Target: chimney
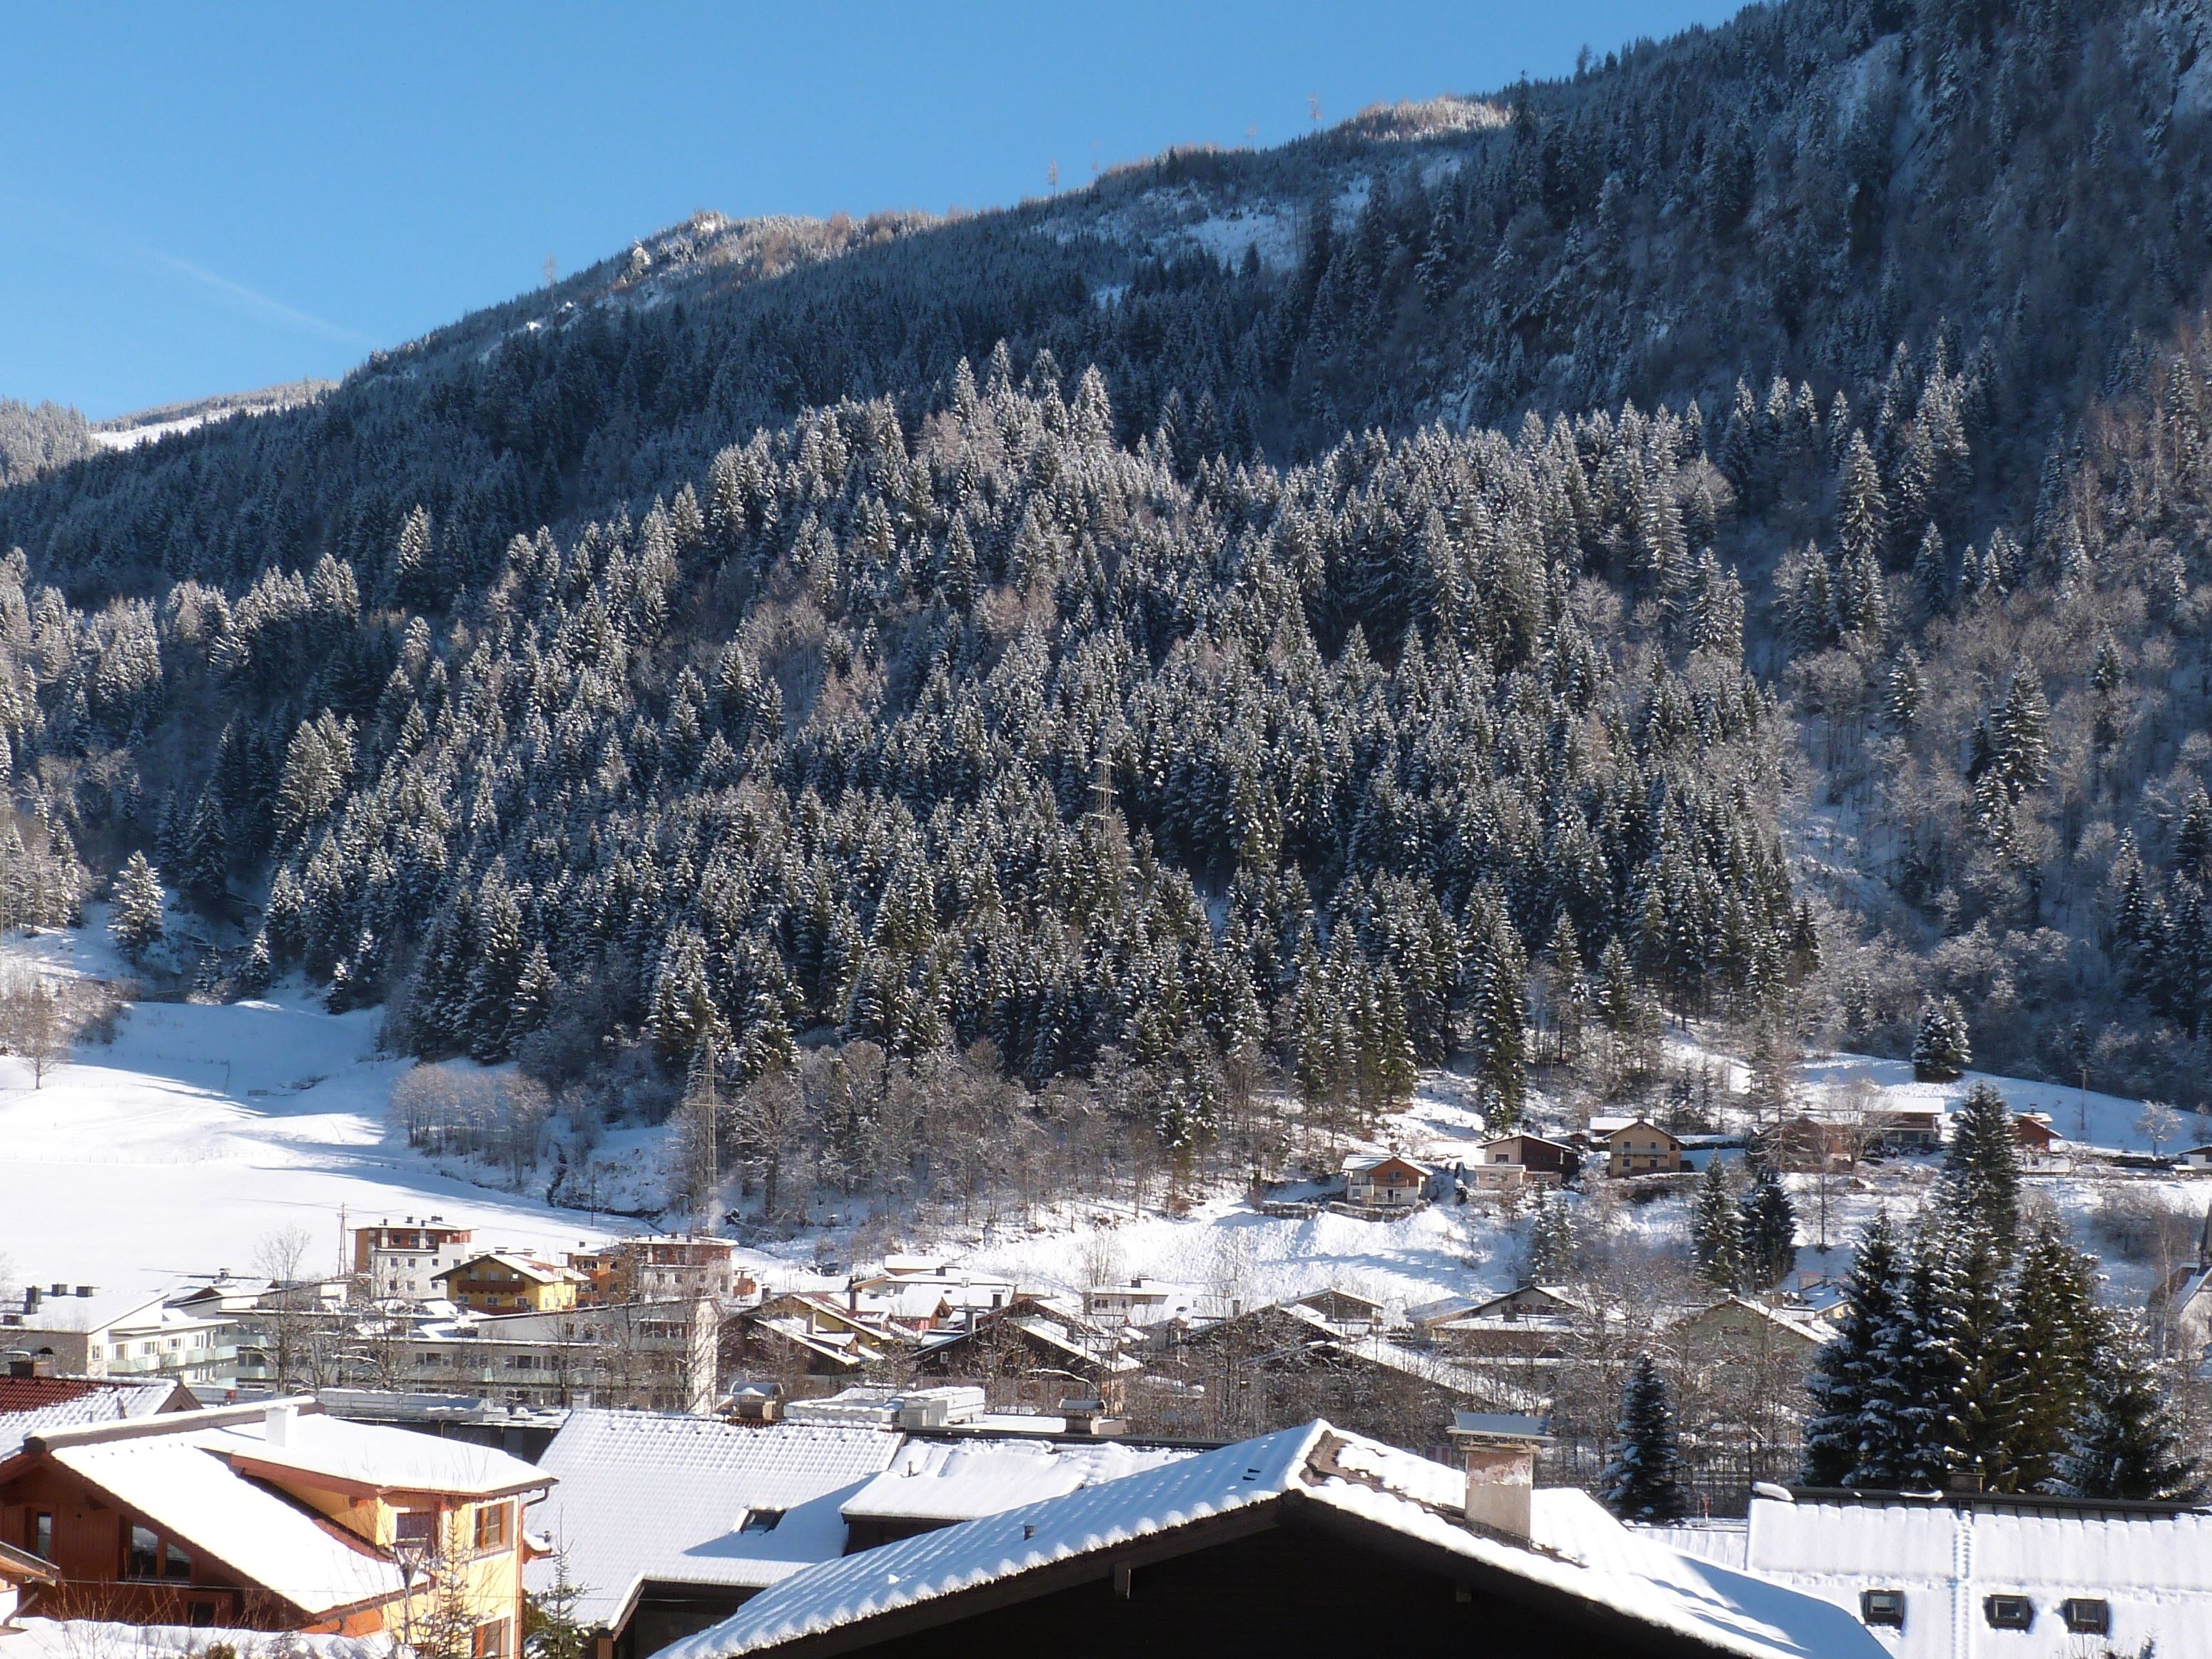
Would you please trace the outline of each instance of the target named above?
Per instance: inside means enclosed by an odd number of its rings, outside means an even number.
[[[1530,1538],[1534,1468],[1539,1449],[1552,1443],[1545,1419],[1519,1415],[1456,1413],[1451,1433],[1463,1451],[1466,1472],[1465,1515],[1468,1522],[1524,1542]]]
[[[296,1413],[296,1402],[289,1400],[271,1403],[264,1410],[264,1443],[271,1448],[283,1448],[287,1445],[290,1425]]]

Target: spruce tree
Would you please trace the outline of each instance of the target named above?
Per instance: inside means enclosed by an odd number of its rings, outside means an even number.
[[[1676,1441],[1668,1386],[1649,1354],[1638,1356],[1624,1387],[1614,1446],[1601,1480],[1600,1496],[1607,1507],[1622,1520],[1655,1524],[1676,1521],[1687,1512],[1689,1498]]]
[[[2063,1221],[2054,1213],[2045,1213],[2029,1227],[2014,1272],[2013,1351],[2008,1360],[2021,1379],[2021,1394],[2013,1411],[2011,1439],[2004,1452],[2003,1489],[2022,1492],[2050,1490],[2058,1479],[2090,1388],[2089,1371],[2104,1331],[2095,1297],[2094,1262],[2073,1247]]]
[[[2138,1323],[2127,1315],[2103,1312],[2081,1418],[2050,1490],[2084,1498],[2197,1502],[2207,1488],[2203,1472],[2185,1449],[2167,1392],[2160,1384]]]
[[[1787,1276],[1796,1263],[1796,1217],[1794,1206],[1777,1171],[1763,1164],[1739,1205],[1743,1281],[1747,1287],[1761,1291],[1771,1290]]]
[[[1903,1316],[1899,1297],[1901,1261],[1896,1230],[1883,1210],[1858,1239],[1844,1293],[1844,1313],[1835,1334],[1817,1356],[1808,1384],[1814,1407],[1805,1425],[1803,1478],[1808,1486],[1841,1487],[1862,1482],[1879,1486],[1893,1480],[1881,1449],[1894,1435],[1883,1413],[1880,1386],[1894,1327]]]
[[[1930,1362],[1942,1385],[1941,1437],[1947,1471],[1972,1474],[1988,1488],[2002,1489],[2008,1474],[2008,1452],[2018,1442],[2029,1382],[2016,1366],[2020,1335],[2004,1249],[1992,1227],[1970,1211],[1950,1209],[1936,1223],[1937,1299],[1941,1315],[1933,1327]]]
[[[142,853],[133,853],[114,880],[109,933],[124,951],[135,957],[164,936],[163,894],[159,875]]]
[[[2008,1261],[2018,1237],[2021,1184],[2020,1157],[2010,1111],[1995,1086],[1981,1082],[1972,1086],[1954,1118],[1942,1179],[1942,1194],[1955,1213],[1972,1218],[1988,1228],[2002,1258]]]
[[[1700,1276],[1717,1289],[1733,1293],[1741,1287],[1744,1276],[1740,1215],[1725,1163],[1715,1155],[1701,1176],[1690,1220],[1692,1260]]]
[[[1966,1020],[1956,1000],[1948,997],[1924,1003],[1917,1022],[1911,1057],[1917,1080],[1945,1082],[1955,1080],[1971,1063]]]

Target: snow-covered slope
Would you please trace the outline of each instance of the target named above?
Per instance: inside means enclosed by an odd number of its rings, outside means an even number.
[[[222,1006],[141,1002],[125,1010],[112,1045],[86,1044],[36,1088],[27,1061],[0,1058],[0,1255],[19,1280],[82,1282],[118,1288],[167,1283],[188,1272],[252,1268],[260,1242],[295,1227],[310,1234],[309,1271],[337,1270],[341,1222],[438,1212],[494,1243],[551,1248],[605,1236],[584,1217],[442,1176],[408,1148],[386,1120],[392,1087],[406,1064],[373,1054],[378,1015],[369,1011],[333,1017],[305,1000],[282,999]],[[7,952],[37,958],[58,972],[112,971],[97,935],[76,933],[11,942]]]

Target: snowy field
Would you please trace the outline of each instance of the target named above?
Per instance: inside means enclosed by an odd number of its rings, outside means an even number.
[[[112,1045],[87,1043],[35,1090],[27,1062],[0,1058],[0,1278],[155,1289],[188,1273],[252,1269],[263,1240],[295,1228],[309,1236],[311,1269],[337,1268],[342,1225],[433,1212],[477,1229],[479,1243],[555,1251],[639,1228],[472,1182],[468,1167],[440,1165],[410,1148],[391,1120],[391,1091],[409,1062],[375,1054],[377,1010],[333,1016],[298,989],[230,1006],[143,1002],[125,1008]],[[1173,1308],[1208,1312],[1336,1286],[1401,1309],[1444,1297],[1507,1290],[1518,1281],[1523,1226],[1476,1206],[1433,1207],[1397,1221],[1267,1218],[1224,1196],[1176,1217],[1088,1203],[1028,1223],[900,1242],[957,1259],[967,1271],[1053,1291],[1136,1275],[1174,1289]],[[2116,1206],[2202,1216],[2212,1179],[2121,1173],[2061,1158],[2035,1170],[2029,1183],[2076,1219],[2084,1243],[2105,1256],[2116,1295],[2137,1300],[2168,1261],[2118,1259],[2108,1219]],[[1814,1279],[1847,1267],[1849,1237],[1881,1206],[1905,1218],[1918,1209],[1933,1160],[1905,1158],[1823,1183],[1796,1176],[1803,1273]],[[1804,1062],[1796,1091],[1806,1105],[1957,1103],[1980,1073],[1947,1085],[1916,1083],[1904,1062],[1832,1054]],[[1485,1127],[1455,1076],[1425,1077],[1412,1108],[1385,1123],[1374,1146],[1443,1163],[1476,1161]],[[2149,1151],[2139,1100],[1991,1077],[2015,1111],[2048,1111],[2061,1135],[2099,1148]],[[592,1153],[608,1176],[602,1203],[650,1202],[666,1161],[664,1129],[611,1130]],[[39,962],[48,972],[118,976],[125,971],[97,926],[0,945],[0,954]],[[1637,1204],[1612,1194],[1577,1206],[1587,1218],[1668,1249],[1680,1247],[1686,1200],[1678,1195]],[[852,1242],[843,1229],[744,1254],[768,1285],[814,1285],[817,1245],[842,1261]],[[1736,1091],[1747,1081],[1740,1060],[1683,1047]],[[2203,1120],[2185,1115],[2166,1152],[2212,1137]]]
[[[112,1045],[87,1044],[35,1090],[27,1062],[0,1058],[0,1252],[17,1280],[158,1288],[188,1273],[251,1269],[261,1240],[297,1227],[310,1235],[309,1268],[336,1270],[341,1224],[434,1212],[477,1229],[485,1242],[554,1249],[605,1236],[584,1218],[439,1175],[387,1123],[391,1089],[405,1064],[373,1054],[378,1014],[373,1010],[332,1017],[306,1000],[280,1000],[222,1006],[142,1003],[126,1008]],[[100,936],[88,932],[14,941],[6,949],[63,972],[115,973]]]

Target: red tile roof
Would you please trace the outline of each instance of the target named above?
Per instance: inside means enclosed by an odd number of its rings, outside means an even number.
[[[97,1381],[70,1377],[23,1377],[0,1376],[0,1414],[30,1411],[80,1398],[102,1387]]]

